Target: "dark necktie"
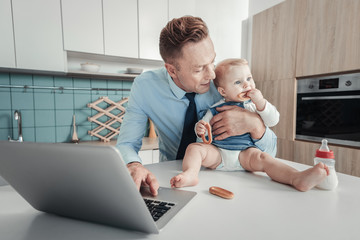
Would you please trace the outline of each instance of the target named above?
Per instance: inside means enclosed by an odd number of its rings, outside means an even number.
[[[181,141],[178,150],[177,154],[176,159],[183,159],[187,146],[191,143],[195,142],[196,140],[196,136],[194,130],[195,125],[198,119],[197,118],[197,114],[196,105],[194,100],[195,96],[195,93],[186,93],[185,96],[190,100],[189,105],[186,112],[184,124]]]

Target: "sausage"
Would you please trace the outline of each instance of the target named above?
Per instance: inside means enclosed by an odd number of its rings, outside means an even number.
[[[213,143],[212,142],[212,136],[211,127],[209,123],[206,123],[205,126],[208,133],[208,140],[206,140],[205,134],[202,135],[202,139],[204,143],[209,144]]]
[[[209,191],[210,193],[226,199],[232,199],[234,196],[235,195],[231,192],[225,189],[218,187],[213,186],[209,188]]]

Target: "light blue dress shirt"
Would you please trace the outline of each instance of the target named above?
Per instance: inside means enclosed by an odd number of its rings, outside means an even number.
[[[155,130],[159,139],[160,161],[175,160],[181,139],[185,115],[189,102],[185,95],[186,92],[179,88],[174,82],[164,67],[163,68],[145,72],[136,78],[132,86],[128,104],[124,118],[120,128],[120,132],[116,146],[119,150],[126,164],[132,162],[142,162],[137,153],[141,147],[143,138],[146,131],[148,118],[152,120],[155,126]],[[198,119],[201,119],[208,109],[222,98],[211,81],[210,90],[203,94],[196,94],[195,99],[197,109]],[[276,154],[276,136],[268,127],[262,138],[255,143],[259,148],[264,150],[273,156]]]

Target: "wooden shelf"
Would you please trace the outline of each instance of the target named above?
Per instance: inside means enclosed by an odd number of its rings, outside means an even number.
[[[66,75],[70,77],[89,78],[96,78],[111,79],[124,80],[129,81],[133,81],[136,76],[137,78],[138,74],[129,74],[121,73],[123,74],[117,73],[113,73],[95,72],[77,71],[68,71]]]

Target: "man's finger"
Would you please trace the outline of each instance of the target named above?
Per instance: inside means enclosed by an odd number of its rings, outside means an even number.
[[[147,184],[149,185],[151,193],[154,196],[156,196],[158,193],[159,184],[157,180],[154,175],[153,176],[150,172],[147,176],[146,181]]]
[[[226,132],[225,132],[221,134],[214,139],[217,140],[223,140],[229,137],[231,137],[229,136],[231,135]]]
[[[142,184],[142,179],[140,178],[133,178],[135,183],[138,190],[140,190],[141,182]]]

